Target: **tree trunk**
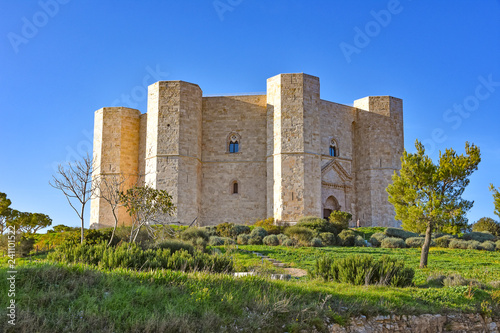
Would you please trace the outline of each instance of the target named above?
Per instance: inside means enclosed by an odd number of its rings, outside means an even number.
[[[84,240],[84,209],[85,205],[82,205],[81,218],[81,244],[83,244]]]
[[[118,221],[117,217],[115,213],[115,209],[112,209],[112,211],[115,221],[114,229],[113,230],[109,243],[108,242],[108,247],[110,246],[114,237],[117,226]]]
[[[427,266],[429,250],[431,242],[432,228],[432,227],[431,223],[428,223],[426,231],[425,240],[422,249],[420,263],[420,268],[426,268]]]

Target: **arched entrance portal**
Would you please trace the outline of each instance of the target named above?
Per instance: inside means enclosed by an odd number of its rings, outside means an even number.
[[[329,196],[331,197],[328,197],[323,206],[323,218],[328,219],[331,213],[334,211],[340,210],[341,207],[340,206],[337,199],[333,196]]]

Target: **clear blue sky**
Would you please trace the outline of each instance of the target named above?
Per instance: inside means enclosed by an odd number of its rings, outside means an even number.
[[[481,147],[482,160],[464,196],[476,202],[468,215],[471,222],[483,216],[494,217],[492,197],[488,189],[490,183],[500,186],[500,0],[464,1],[459,0],[346,1],[237,0],[203,1],[91,1],[73,0],[9,1],[1,0],[0,5],[0,140],[2,147],[0,170],[0,191],[7,193],[17,210],[46,213],[58,224],[77,226],[79,221],[61,193],[47,185],[57,164],[72,160],[91,150],[94,111],[102,107],[121,104],[146,111],[145,86],[157,80],[183,80],[199,84],[206,95],[248,92],[265,92],[267,78],[280,73],[304,72],[321,78],[321,98],[345,104],[369,95],[389,95],[404,99],[405,149],[414,151],[414,139],[424,140],[433,158],[438,157],[438,151],[451,146],[462,154],[466,140]]]

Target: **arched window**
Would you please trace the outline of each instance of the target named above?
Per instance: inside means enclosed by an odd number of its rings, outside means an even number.
[[[239,192],[239,185],[237,181],[233,181],[232,184],[231,189],[231,193],[234,194],[238,194]]]
[[[235,133],[231,133],[228,137],[228,145],[227,145],[229,154],[230,153],[237,153],[239,152],[240,144],[240,139],[241,141],[239,134]]]
[[[336,141],[333,138],[330,143],[329,151],[329,155],[333,157],[337,157],[338,155],[338,149]]]

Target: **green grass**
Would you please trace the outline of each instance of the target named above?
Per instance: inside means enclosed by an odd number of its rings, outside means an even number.
[[[321,331],[325,331],[324,323],[328,321],[343,322],[347,316],[363,314],[369,316],[394,313],[407,314],[462,312],[478,312],[482,301],[491,299],[489,293],[476,288],[471,298],[467,298],[467,287],[433,289],[407,288],[393,288],[373,286],[356,286],[328,283],[317,280],[309,281],[274,281],[259,277],[235,278],[229,275],[202,273],[184,273],[162,270],[146,272],[138,272],[122,269],[108,271],[86,266],[26,262],[19,266],[16,281],[17,327],[18,331],[64,332],[159,332],[214,332],[237,331],[236,326],[244,332],[271,332],[315,327]],[[7,290],[7,279],[1,279],[0,286],[1,290]],[[0,330],[7,329],[7,321],[1,321]],[[6,311],[3,303],[0,315],[5,317]]]
[[[493,252],[473,250],[467,250],[436,248],[430,248],[429,260],[427,269],[418,269],[420,260],[420,249],[393,249],[358,247],[331,247],[315,248],[311,247],[295,248],[289,248],[281,246],[274,247],[270,246],[249,246],[239,246],[239,249],[251,251],[256,251],[283,262],[288,263],[290,267],[295,267],[309,270],[313,268],[316,258],[326,255],[340,258],[354,254],[369,254],[377,258],[383,255],[389,255],[404,260],[406,266],[415,269],[416,274],[413,282],[417,285],[421,285],[425,284],[427,277],[434,273],[440,273],[446,275],[457,273],[468,279],[475,279],[484,283],[492,281],[500,281],[500,251]]]
[[[344,248],[340,247],[318,248],[295,248],[241,245],[236,247],[218,247],[233,257],[236,267],[243,269],[259,267],[261,259],[254,255],[240,250],[257,251],[298,268],[311,269],[316,258],[325,254],[338,257],[364,252],[377,257],[386,254],[403,259],[407,266],[415,268],[415,287],[401,288],[378,286],[355,286],[306,278],[278,281],[256,276],[240,278],[222,274],[211,274],[203,272],[185,273],[166,270],[139,272],[123,269],[106,270],[88,266],[50,263],[42,256],[17,260],[16,293],[17,317],[16,332],[236,332],[297,332],[303,329],[310,332],[314,326],[320,332],[326,331],[326,323],[345,323],[348,317],[356,315],[371,316],[393,314],[418,315],[428,313],[481,313],[484,300],[490,303],[494,313],[500,313],[500,305],[492,299],[491,293],[500,291],[467,286],[428,288],[424,286],[427,276],[434,272],[458,274],[484,282],[500,280],[500,253],[471,250],[431,249],[429,269],[418,270],[419,249]],[[0,316],[5,318],[7,297],[1,297]],[[7,280],[3,277],[0,281],[0,290],[8,290]],[[9,331],[8,321],[1,321],[0,331]],[[7,273],[6,262],[0,259],[0,272]]]

